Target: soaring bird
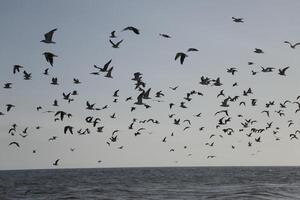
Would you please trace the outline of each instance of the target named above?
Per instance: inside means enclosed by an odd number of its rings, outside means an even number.
[[[244,23],[243,18],[240,18],[232,17],[233,21],[237,23]]]
[[[111,74],[113,69],[113,67],[112,67],[106,72],[108,73],[104,76],[108,78],[113,78]]]
[[[55,160],[55,162],[53,164],[53,166],[58,166],[58,161],[59,163],[60,159],[59,159]]]
[[[51,44],[55,44],[54,40],[53,42],[52,39],[54,32],[58,29],[56,28],[52,30],[45,34],[44,35],[45,39],[40,41],[41,42],[48,44],[53,43]]]
[[[11,89],[12,87],[11,88],[12,83],[5,83],[3,88],[7,89]]]
[[[190,48],[186,51],[188,52],[192,52],[199,51],[198,49],[194,48]]]
[[[116,31],[112,31],[110,37],[111,38],[116,38],[118,36],[115,35]]]
[[[284,76],[286,76],[285,71],[286,73],[286,71],[289,67],[290,66],[283,68],[284,69],[279,69],[279,73],[277,74]]]
[[[103,67],[103,68],[98,67],[95,65],[94,64],[94,68],[96,68],[100,70],[100,72],[107,72],[109,66],[112,61],[112,59],[110,59]]]
[[[14,65],[13,68],[13,74],[17,73],[15,72],[20,72],[20,69],[24,67],[20,65]]]
[[[127,31],[128,30],[133,32],[138,35],[139,33],[140,35],[140,31],[136,28],[132,26],[129,26],[125,28],[121,31]]]
[[[13,107],[14,109],[15,105],[11,104],[6,104],[7,109],[6,109],[8,113]]]
[[[119,48],[119,45],[124,41],[122,40],[118,41],[120,42],[115,43],[111,40],[108,41],[112,44],[113,49],[114,48]]]
[[[52,53],[48,52],[44,52],[43,54],[45,57],[47,62],[49,62],[52,67],[53,65],[53,61],[54,57],[58,57],[58,56]]]
[[[171,36],[167,34],[164,34],[160,33],[159,35],[165,38],[171,38]]]
[[[9,145],[9,146],[13,145],[17,145],[15,146],[20,147],[19,143],[15,142],[11,142]]]
[[[180,57],[180,62],[182,65],[186,57],[188,57],[187,54],[186,54],[182,52],[178,52],[175,57],[175,61],[176,60]]]
[[[300,43],[291,44],[289,41],[285,41],[283,42],[289,44],[292,49],[296,49],[294,48],[298,45],[300,45]]]
[[[261,49],[257,48],[255,48],[254,53],[261,54],[265,52]]]

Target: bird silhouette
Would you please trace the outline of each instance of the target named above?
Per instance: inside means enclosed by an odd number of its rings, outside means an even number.
[[[20,147],[20,146],[18,142],[12,142],[8,144],[10,145],[8,146],[15,145],[18,147]]]
[[[139,29],[136,28],[132,26],[129,26],[125,28],[121,31],[131,31],[136,34],[139,35],[140,33]]]
[[[59,159],[55,160],[55,162],[53,164],[53,166],[58,166],[58,161],[59,163],[60,159]]]
[[[50,63],[51,66],[53,66],[53,63],[54,57],[58,57],[58,56],[52,53],[48,52],[44,52],[43,55],[44,55],[47,62]]]
[[[159,35],[165,38],[171,38],[171,36],[167,34],[164,34],[160,33]]]
[[[14,65],[13,68],[13,74],[18,73],[16,72],[20,72],[20,69],[25,67],[21,66],[22,65]]]
[[[44,39],[39,42],[42,42],[48,44],[52,44],[50,43],[55,44],[54,40],[53,42],[52,39],[53,35],[56,30],[57,32],[57,28],[54,29],[45,34],[44,35],[45,39]]]
[[[178,52],[175,57],[175,59],[176,61],[179,57],[180,59],[180,63],[183,64],[186,57],[188,57],[187,54],[186,54],[182,52]]]
[[[104,76],[108,78],[113,78],[111,74],[113,69],[113,67],[112,67],[106,72],[108,73]]]
[[[283,76],[287,76],[286,75],[285,73],[287,69],[289,69],[289,66],[282,69],[279,69],[279,73],[278,74]]]
[[[116,38],[117,36],[116,35],[116,31],[112,31],[110,37],[111,38]]]
[[[283,42],[289,44],[292,49],[295,49],[297,45],[300,45],[300,43],[291,44],[289,41],[285,41]]]
[[[119,48],[119,45],[124,41],[122,40],[118,41],[120,42],[115,43],[111,40],[108,41],[112,44],[113,49],[114,48]]]
[[[244,23],[243,18],[240,18],[232,17],[233,21],[237,23]]]

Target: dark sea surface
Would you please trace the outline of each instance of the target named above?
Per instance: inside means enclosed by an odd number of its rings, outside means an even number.
[[[158,200],[171,199],[169,200],[182,199],[192,200],[195,199],[300,199],[300,167],[200,167],[196,168],[125,168],[103,169],[72,169],[38,170],[0,171],[0,200],[13,199],[35,199],[39,200],[52,199],[115,199],[119,200],[130,199],[136,199],[140,200],[145,199]]]

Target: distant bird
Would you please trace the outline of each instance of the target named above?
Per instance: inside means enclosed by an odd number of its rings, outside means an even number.
[[[206,157],[208,158],[207,159],[211,158],[215,158],[217,156],[211,155],[210,155]]]
[[[42,42],[48,44],[52,44],[50,43],[55,44],[54,40],[53,42],[52,39],[53,35],[56,30],[57,32],[57,28],[54,29],[45,34],[44,35],[45,39],[44,39],[39,42]]]
[[[54,76],[51,80],[51,83],[49,84],[55,85],[59,85],[58,82],[57,78],[55,77]]]
[[[20,147],[19,143],[15,142],[11,142],[9,145],[9,146],[13,145],[17,145],[15,146]]]
[[[80,84],[82,83],[78,80],[80,79],[73,78],[73,83],[76,84]]]
[[[182,52],[178,52],[175,57],[175,61],[176,60],[179,58],[180,58],[180,62],[182,65],[186,57],[188,57],[187,54],[186,54]]]
[[[31,73],[29,73],[24,70],[23,72],[24,76],[24,80],[31,80],[32,76],[31,78]]]
[[[237,69],[234,67],[230,67],[232,68],[227,69],[227,72],[232,74],[233,76],[236,71],[237,73]]]
[[[133,32],[138,35],[140,34],[140,31],[136,28],[132,26],[129,26],[125,28],[121,31],[128,31],[128,30]]]
[[[171,38],[171,36],[167,34],[158,34],[161,36],[165,38]]]
[[[170,89],[175,90],[180,86],[176,86],[174,87],[169,87]]]
[[[124,41],[122,40],[118,41],[120,42],[115,43],[111,40],[108,41],[112,44],[113,49],[114,48],[119,48],[119,45]]]
[[[52,53],[48,52],[44,52],[43,54],[45,57],[46,61],[50,63],[51,66],[53,66],[53,61],[54,57],[58,57],[58,56]]]
[[[5,83],[3,88],[7,89],[11,89],[12,87],[11,88],[12,83]]]
[[[55,162],[53,164],[53,166],[58,166],[58,161],[59,163],[60,159],[59,159],[55,160]]]
[[[298,45],[300,45],[300,43],[291,44],[289,41],[285,41],[283,42],[289,44],[292,49],[296,49],[294,48]]]
[[[277,74],[284,76],[286,76],[285,71],[286,73],[286,71],[289,67],[290,66],[283,68],[284,69],[279,69],[279,73]]]
[[[11,104],[6,104],[7,109],[6,109],[8,113],[13,107],[14,109],[15,105]]]
[[[118,36],[115,35],[116,31],[112,31],[110,37],[111,38],[116,38]]]
[[[261,54],[265,52],[261,49],[257,48],[255,48],[254,53]]]
[[[243,18],[240,18],[232,17],[233,21],[237,23],[244,23]]]
[[[17,73],[15,72],[20,72],[20,69],[24,67],[20,65],[14,65],[13,68],[13,74]]]
[[[200,51],[198,49],[194,48],[190,48],[186,51],[189,52],[193,52]]]
[[[89,101],[87,101],[86,104],[87,107],[85,108],[88,110],[94,110],[95,108],[94,109],[95,103],[93,104],[89,103]]]
[[[104,76],[108,78],[113,78],[111,74],[113,69],[113,67],[112,67],[106,72],[108,73]]]
[[[49,73],[48,72],[49,68],[46,68],[43,73],[44,75],[48,75]]]

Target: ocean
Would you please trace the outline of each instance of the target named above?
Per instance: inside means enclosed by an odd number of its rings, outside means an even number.
[[[43,200],[72,199],[92,199],[115,200],[134,199],[141,200],[145,199],[150,200],[173,200],[224,199],[300,199],[300,167],[185,167],[179,168],[168,167],[164,168],[138,168],[72,169],[29,170],[0,171],[0,200],[18,199]]]

